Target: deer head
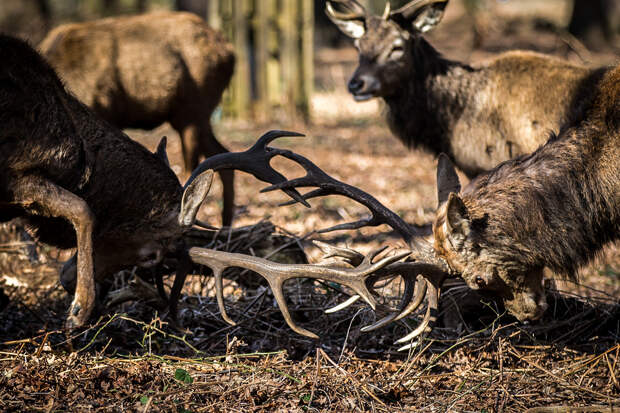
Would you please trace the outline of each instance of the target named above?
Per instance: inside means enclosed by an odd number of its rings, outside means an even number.
[[[432,30],[441,20],[448,0],[415,0],[392,12],[388,1],[383,16],[370,15],[356,0],[327,0],[326,5],[326,14],[338,27],[343,33],[355,40],[355,45],[359,52],[359,65],[348,83],[348,90],[358,102],[375,97],[388,97],[398,92],[406,84],[405,80],[411,76],[416,56],[414,49],[421,34]],[[347,11],[337,11],[343,8]]]
[[[451,162],[447,156],[443,154],[439,157],[438,174],[438,182],[439,206],[436,219],[433,226],[434,240],[434,248],[438,255],[444,259],[452,270],[460,275],[470,288],[501,297],[507,310],[520,321],[535,320],[541,317],[547,307],[542,281],[543,267],[526,268],[515,257],[514,251],[503,242],[511,237],[497,233],[497,228],[493,231],[489,231],[490,225],[488,214],[482,212],[473,200],[460,194],[460,184]]]

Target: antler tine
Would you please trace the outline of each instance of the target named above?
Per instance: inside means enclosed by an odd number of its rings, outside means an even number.
[[[338,194],[356,201],[367,207],[373,216],[369,219],[361,220],[352,223],[339,225],[319,232],[338,229],[354,229],[366,226],[376,226],[382,224],[387,224],[400,234],[403,239],[409,244],[417,234],[415,230],[392,211],[387,208],[369,194],[355,187],[337,180],[328,175],[308,159],[294,152],[282,150],[279,154],[296,162],[306,170],[306,176],[279,183],[263,188],[260,192],[289,189],[302,187],[319,186],[317,190],[310,193],[311,197]]]
[[[316,240],[312,243],[317,246],[324,254],[322,258],[320,263],[324,263],[327,259],[332,258],[341,258],[348,264],[353,266],[357,266],[361,264],[364,260],[364,256],[360,253],[352,249],[339,247],[334,246],[327,243]]]
[[[428,291],[427,295],[428,297],[428,303],[427,310],[422,322],[420,324],[416,329],[407,335],[396,341],[398,344],[410,341],[424,333],[430,332],[430,326],[436,321],[438,310],[437,312],[438,307],[439,289],[432,283],[427,281]],[[418,344],[412,342],[398,349],[398,351],[403,351],[413,347]]]
[[[390,15],[407,13],[411,13],[413,10],[417,10],[422,8],[422,7],[436,3],[445,3],[447,4],[449,0],[414,0],[397,9],[390,12]]]
[[[234,325],[233,321],[228,316],[224,307],[221,276],[224,269],[230,267],[238,267],[251,270],[263,276],[268,282],[285,320],[292,330],[302,335],[313,338],[318,338],[317,335],[295,324],[289,312],[283,292],[283,285],[285,281],[295,278],[307,278],[331,281],[347,286],[352,289],[374,309],[377,303],[366,285],[366,279],[381,269],[404,258],[409,255],[411,251],[404,251],[383,258],[374,263],[370,257],[376,256],[375,252],[369,254],[356,268],[342,268],[326,265],[294,264],[280,264],[256,257],[239,254],[194,247],[190,249],[189,254],[194,262],[210,267],[214,273],[216,281],[216,293],[219,307],[224,320]]]
[[[270,166],[270,160],[275,156],[281,154],[283,150],[268,147],[267,145],[276,139],[282,137],[300,137],[305,135],[295,132],[277,130],[273,130],[262,135],[252,147],[243,152],[231,152],[218,154],[206,159],[194,170],[184,186],[186,188],[201,174],[210,169],[217,171],[225,169],[231,169],[240,170],[252,174],[258,179],[268,183],[274,184],[285,182],[286,178]],[[303,198],[299,192],[293,188],[286,188],[282,190],[296,201],[310,208],[310,206]]]
[[[326,2],[326,11],[329,16],[337,19],[344,20],[357,20],[365,18],[367,15],[365,8],[361,4],[354,0],[331,0]],[[347,13],[345,12],[340,12],[335,10],[331,3],[337,3],[343,5],[347,9],[351,11]]]

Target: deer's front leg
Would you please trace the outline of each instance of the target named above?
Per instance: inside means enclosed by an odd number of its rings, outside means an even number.
[[[88,205],[83,199],[61,187],[41,177],[30,176],[22,178],[16,186],[15,195],[15,201],[31,214],[40,216],[64,218],[73,225],[76,232],[77,244],[77,280],[74,298],[70,307],[66,325],[69,329],[84,325],[88,319],[95,305],[95,289],[93,259],[93,247],[92,234],[94,226],[95,218]]]

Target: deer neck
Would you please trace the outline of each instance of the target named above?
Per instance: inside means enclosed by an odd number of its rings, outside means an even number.
[[[475,71],[470,67],[461,63],[444,59],[437,50],[420,36],[412,52],[413,65],[410,76],[404,87],[393,95],[385,98],[388,109],[388,122],[393,133],[399,137],[401,141],[410,147],[420,147],[436,154],[443,152],[453,156],[450,140],[454,127],[470,99]]]

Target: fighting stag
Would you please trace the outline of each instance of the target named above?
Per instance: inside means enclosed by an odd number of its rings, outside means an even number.
[[[438,183],[440,194],[440,206],[434,226],[434,247],[438,255],[474,289],[489,292],[502,298],[508,311],[520,320],[535,320],[541,317],[547,307],[542,281],[544,268],[548,267],[557,274],[574,278],[578,269],[587,263],[606,245],[620,239],[620,65],[607,73],[596,88],[594,104],[583,121],[566,126],[560,134],[551,138],[548,143],[533,153],[505,163],[472,181],[459,195],[460,184],[450,162],[445,158],[439,162],[439,174],[449,178]]]
[[[449,0],[414,0],[396,10],[390,10],[388,1],[383,16],[370,15],[356,0],[327,0],[326,14],[343,32],[354,39],[359,52],[359,64],[348,84],[348,89],[357,101],[378,97],[386,102],[388,123],[394,134],[409,147],[419,147],[437,155],[442,152],[448,154],[458,167],[471,178],[513,157],[532,152],[547,141],[549,131],[557,131],[570,119],[581,118],[592,101],[593,91],[606,69],[592,70],[552,57],[532,52],[520,51],[506,52],[483,64],[474,66],[445,59],[425,39],[423,34],[433,29],[440,23]]]
[[[183,189],[168,163],[163,139],[154,155],[97,115],[67,92],[51,66],[25,42],[6,36],[0,37],[0,126],[0,222],[21,218],[30,228],[38,240],[62,248],[78,247],[76,255],[64,265],[60,275],[62,285],[75,295],[69,311],[67,323],[68,327],[81,326],[86,322],[95,304],[95,284],[120,270],[134,266],[151,268],[159,264],[165,255],[174,254],[180,263],[169,300],[172,314],[186,273],[191,267],[184,243],[184,236],[195,222],[196,214],[210,187],[213,172],[228,169],[244,170],[269,183],[283,182],[286,178],[269,167],[268,162],[278,151],[265,152],[266,144],[280,136],[299,136],[299,134],[275,131],[266,134],[248,151],[241,153],[225,153],[209,158],[200,165]],[[305,202],[295,190],[286,190],[291,196]]]

